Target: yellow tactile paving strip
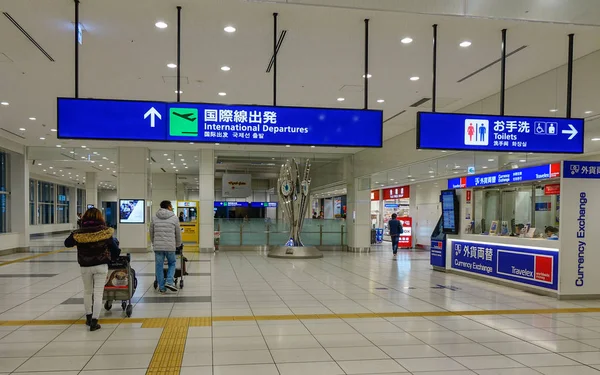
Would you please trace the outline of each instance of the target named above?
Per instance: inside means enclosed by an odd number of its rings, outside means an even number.
[[[204,317],[162,318],[119,318],[101,319],[102,323],[108,324],[133,323],[141,323],[143,328],[194,327],[200,327],[211,326],[213,322],[240,321],[295,320],[334,319],[359,319],[388,318],[417,317],[466,316],[507,315],[563,314],[568,313],[600,313],[600,308],[564,308],[560,309],[538,309],[516,310],[483,310],[461,311],[439,311],[372,313],[344,314],[285,315],[253,316],[226,316]],[[86,320],[14,320],[0,321],[0,326],[31,326],[84,324]]]
[[[34,255],[16,259],[8,261],[2,262],[0,262],[0,266],[4,266],[29,260],[41,257],[59,253],[70,250],[68,248],[65,248],[61,249],[49,252],[46,252]]]
[[[156,375],[179,374],[182,364],[187,336],[188,328],[190,324],[190,318],[168,318],[163,323],[162,319],[153,319],[151,323],[158,325],[164,323],[164,328],[147,371],[146,375]]]

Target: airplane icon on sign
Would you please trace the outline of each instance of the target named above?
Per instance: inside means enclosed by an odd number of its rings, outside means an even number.
[[[188,113],[182,114],[177,112],[173,112],[172,114],[181,118],[185,119],[189,121],[194,121],[197,119],[191,116],[193,116],[193,113]]]

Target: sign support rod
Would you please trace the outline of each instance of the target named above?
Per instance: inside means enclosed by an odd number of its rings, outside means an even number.
[[[277,42],[278,26],[277,22],[278,18],[278,13],[273,13],[273,70],[273,106],[277,106]]]
[[[567,119],[572,117],[572,101],[573,79],[573,73],[574,51],[574,34],[568,34],[568,60],[567,83],[567,92],[566,115]]]
[[[75,21],[74,32],[75,54],[75,64],[74,73],[75,77],[74,78],[75,98],[79,98],[79,28],[80,30],[79,23],[79,8],[80,0],[74,0],[75,8]]]
[[[177,102],[181,102],[181,13],[182,7],[177,5],[177,64],[177,93],[176,91],[177,97]]]
[[[432,112],[436,112],[437,85],[437,31],[438,25],[434,23],[433,28],[433,59],[432,68],[433,72],[432,77]]]
[[[500,100],[500,115],[504,117],[505,111],[505,91],[506,69],[506,49],[507,29],[502,29],[502,34],[501,57],[501,77]]]
[[[369,66],[369,19],[365,19],[365,34],[364,57],[364,110],[368,109],[368,96],[369,90],[368,92]]]

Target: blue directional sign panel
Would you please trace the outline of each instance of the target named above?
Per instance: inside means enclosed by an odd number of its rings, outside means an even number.
[[[600,179],[600,162],[596,161],[564,161],[564,178],[571,179]]]
[[[214,201],[214,208],[227,207],[249,207],[249,203],[247,202],[224,201],[223,201]]]
[[[510,183],[516,183],[549,179],[561,177],[561,167],[560,163],[554,163],[545,165],[504,171],[500,171],[492,173],[454,178],[448,180],[448,189],[454,189],[480,187],[505,184]]]
[[[476,242],[452,241],[452,262],[451,267],[458,270],[535,286],[554,290],[558,289],[558,251],[493,244]]]
[[[517,116],[503,116],[470,114],[418,112],[417,117],[417,149],[426,149],[454,150],[469,151],[531,152],[544,153],[584,153],[584,120],[577,118],[544,118]]]
[[[215,143],[323,146],[346,147],[382,147],[383,137],[383,124],[382,111],[374,110],[365,110],[235,105],[205,104],[86,99],[58,98],[58,138],[109,140]]]

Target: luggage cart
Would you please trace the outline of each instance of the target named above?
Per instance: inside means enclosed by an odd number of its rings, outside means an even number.
[[[186,265],[187,259],[183,255],[183,244],[181,247],[176,249],[176,268],[174,278],[174,283],[177,284],[179,279],[179,287],[180,289],[184,287],[184,276],[187,275],[186,269]],[[168,262],[166,258],[164,261],[163,270],[164,277],[166,280],[168,268]],[[158,283],[156,279],[153,284],[155,291],[158,287]]]
[[[104,308],[108,311],[112,310],[113,301],[121,301],[121,306],[127,317],[131,317],[133,308],[131,301],[137,287],[137,279],[134,271],[131,267],[131,256],[129,253],[125,256],[119,256],[115,261],[111,261],[108,265],[109,270],[104,289],[103,299],[105,300]]]

